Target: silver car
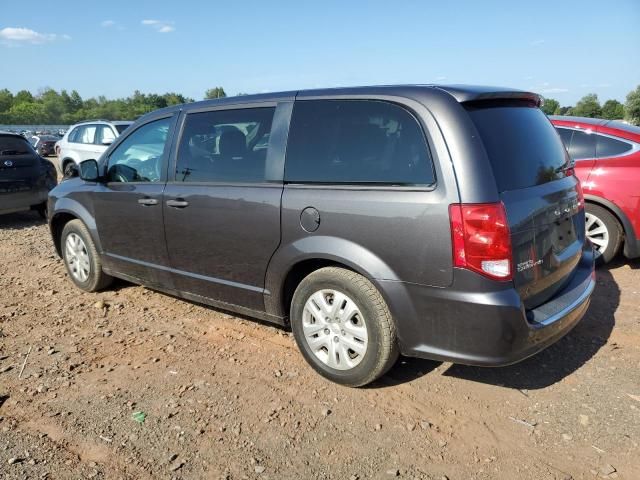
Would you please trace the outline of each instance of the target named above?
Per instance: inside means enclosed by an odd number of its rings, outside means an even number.
[[[56,145],[56,150],[58,153],[58,167],[63,174],[67,175],[71,167],[87,159],[97,159],[118,136],[133,122],[129,121],[120,121],[92,120],[79,123],[70,127],[62,139]]]

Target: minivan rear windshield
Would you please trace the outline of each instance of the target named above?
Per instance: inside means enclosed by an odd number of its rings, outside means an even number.
[[[0,156],[11,155],[16,155],[32,153],[33,151],[30,144],[25,139],[17,137],[11,136],[0,136]]]
[[[507,105],[503,104],[489,105],[479,103],[474,105],[470,104],[466,108],[479,133],[489,158],[497,184],[499,192],[521,189],[549,182],[564,177],[569,158],[561,140],[555,129],[542,111],[536,107],[521,104]]]

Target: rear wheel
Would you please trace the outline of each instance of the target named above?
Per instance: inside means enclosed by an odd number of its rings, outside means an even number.
[[[76,219],[69,222],[64,227],[61,238],[61,248],[65,265],[71,279],[76,286],[81,289],[88,292],[94,292],[106,288],[114,279],[103,272],[98,252],[85,225],[81,221]]]
[[[622,228],[616,217],[612,215],[609,211],[600,206],[587,203],[585,212],[586,218],[586,236],[593,243],[596,256],[596,262],[599,266],[605,264],[612,260],[619,252],[623,237]]]
[[[360,274],[341,268],[329,267],[315,271],[303,280],[294,293],[291,309],[291,326],[298,346],[308,363],[321,375],[337,383],[354,387],[366,385],[383,375],[395,362],[398,356],[395,325],[385,301],[372,283]]]

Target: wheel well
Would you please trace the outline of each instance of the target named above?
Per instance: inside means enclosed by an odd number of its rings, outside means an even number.
[[[75,163],[73,159],[69,158],[64,158],[61,164],[62,165],[62,169],[64,172],[64,170],[69,163]]]
[[[337,262],[324,259],[310,259],[298,263],[289,270],[282,287],[281,304],[282,311],[285,316],[289,315],[290,308],[292,299],[296,289],[302,280],[311,273],[319,269],[330,266],[343,268],[349,270],[354,270],[346,265]]]
[[[602,208],[611,214],[620,226],[620,230],[622,234],[622,241],[624,242],[626,235],[626,231],[624,223],[617,213],[606,205],[596,201],[590,200],[585,200],[585,203],[589,203],[595,206]]]
[[[57,213],[51,221],[51,231],[56,251],[59,256],[62,257],[61,242],[61,235],[65,225],[70,221],[76,219],[74,215],[67,213]]]

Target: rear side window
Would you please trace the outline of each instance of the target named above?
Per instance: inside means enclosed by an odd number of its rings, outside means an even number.
[[[115,125],[115,127],[119,134],[121,134],[131,125],[125,124],[117,124],[119,125]]]
[[[285,180],[294,183],[357,184],[430,185],[435,181],[431,159],[422,129],[415,118],[403,108],[389,102],[361,100],[303,100],[295,103],[288,141],[285,172]]]
[[[488,155],[499,191],[517,190],[541,184],[564,177],[563,168],[567,166],[568,156],[562,142],[551,123],[542,111],[537,108],[519,105],[509,106],[500,105],[494,106],[481,106],[466,106],[469,114],[479,133]]]
[[[608,137],[601,135],[596,135],[597,141],[597,156],[600,158],[620,155],[630,151],[633,147],[630,143],[618,140]]]
[[[263,107],[257,108],[224,110],[187,114],[179,147],[176,169],[176,181],[189,182],[261,182],[265,180],[266,159],[270,133],[275,107]]]
[[[585,131],[568,128],[556,127],[570,156],[574,160],[591,159],[595,158],[596,144],[596,136],[590,131]]]

